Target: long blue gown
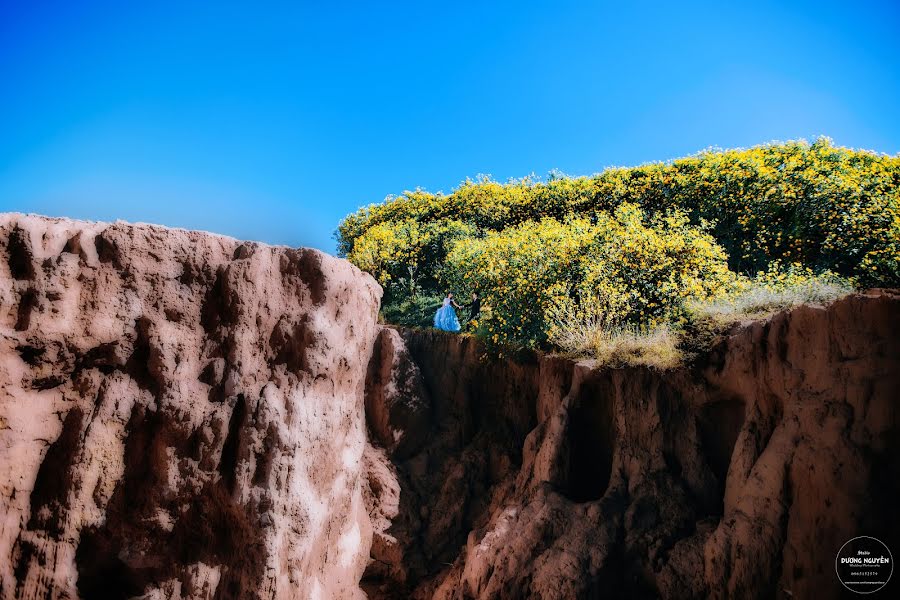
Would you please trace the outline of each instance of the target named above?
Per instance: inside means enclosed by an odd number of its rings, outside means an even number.
[[[456,332],[460,331],[461,327],[456,314],[452,306],[449,298],[445,298],[442,306],[437,311],[434,318],[434,327],[445,331]]]

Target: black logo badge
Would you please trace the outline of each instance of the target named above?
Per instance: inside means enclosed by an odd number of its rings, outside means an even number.
[[[850,540],[843,545],[836,556],[835,567],[838,578],[843,585],[852,592],[863,594],[873,593],[883,588],[890,579],[893,571],[893,558],[887,546],[875,537],[861,536]]]

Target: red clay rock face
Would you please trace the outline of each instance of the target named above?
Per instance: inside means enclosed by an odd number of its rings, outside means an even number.
[[[385,568],[368,568],[364,582],[373,597],[464,598],[590,598],[611,596],[683,598],[732,597],[836,598],[843,590],[834,573],[835,554],[844,542],[857,535],[874,535],[896,550],[900,543],[900,294],[884,291],[847,297],[826,308],[805,306],[735,330],[695,366],[664,373],[639,368],[603,369],[550,357],[527,356],[520,360],[480,361],[474,340],[437,332],[401,331],[432,404],[430,429],[421,450],[370,472],[370,486],[391,489],[378,534],[392,541],[392,553],[382,553]]]
[[[106,225],[4,214],[0,226],[0,598],[352,598],[367,593],[370,598],[839,597],[841,589],[832,569],[836,550],[852,536],[871,534],[900,549],[900,294],[888,291],[854,295],[826,307],[804,307],[734,330],[692,367],[663,373],[639,368],[609,369],[531,353],[508,359],[486,358],[473,338],[433,331],[404,331],[375,325],[380,288],[350,264],[313,251],[269,247],[206,234],[142,225]]]
[[[388,327],[380,327],[366,379],[366,417],[371,431],[380,445],[389,451],[392,457],[401,458],[414,453],[420,448],[429,430],[430,400],[424,386],[419,368],[411,358],[398,331]]]
[[[483,358],[480,345],[473,339],[433,331],[413,332],[385,328],[395,349],[404,344],[406,348],[393,353],[414,362],[414,368],[393,369],[400,373],[415,373],[429,400],[428,422],[421,449],[408,457],[392,456],[389,472],[381,465],[376,473],[370,473],[370,488],[397,490],[386,497],[391,509],[382,510],[376,493],[368,496],[377,503],[370,510],[380,515],[397,513],[376,529],[373,560],[362,581],[371,598],[405,597],[418,587],[418,595],[427,598],[434,576],[457,558],[472,530],[487,524],[492,495],[514,477],[526,435],[536,424],[533,401],[540,387],[538,364]],[[382,381],[367,390],[367,402],[372,405],[386,384]],[[382,411],[370,410],[367,415],[371,429],[380,427],[372,419]],[[378,539],[389,539],[390,552],[382,552]],[[388,426],[401,430],[404,423],[393,423]],[[377,444],[380,436],[374,433],[372,443]],[[385,369],[376,365],[369,371]]]
[[[347,263],[312,250],[267,247],[207,234],[142,225],[109,225],[3,214],[0,223],[0,598],[346,598],[363,596],[357,584],[368,560],[372,527],[363,502],[365,430],[362,394],[381,290],[372,279]]]

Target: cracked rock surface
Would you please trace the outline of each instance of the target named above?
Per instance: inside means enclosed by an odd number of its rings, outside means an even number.
[[[273,247],[202,233],[145,225],[105,224],[7,214],[0,216],[0,592],[1,598],[362,598],[358,582],[367,563],[372,529],[363,501],[365,432],[363,389],[381,292],[374,280],[347,263],[314,250]]]

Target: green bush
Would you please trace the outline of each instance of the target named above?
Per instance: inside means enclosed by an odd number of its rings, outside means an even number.
[[[459,221],[481,232],[495,231],[547,217],[562,220],[572,215],[595,219],[598,214],[610,212],[623,203],[635,203],[651,216],[677,209],[684,211],[695,225],[705,220],[713,224],[712,234],[729,256],[729,268],[738,273],[752,273],[766,269],[771,261],[798,262],[817,271],[829,270],[840,275],[857,279],[862,285],[900,286],[900,157],[835,147],[826,137],[811,144],[804,141],[771,144],[744,150],[705,151],[691,157],[630,168],[612,168],[592,177],[555,177],[545,183],[529,178],[502,184],[486,178],[466,181],[451,194],[433,194],[419,190],[361,209],[345,218],[337,229],[338,253],[351,258],[357,239],[379,223]]]
[[[600,214],[594,222],[581,217],[562,222],[548,217],[536,223],[532,221],[478,238],[457,240],[448,256],[443,274],[448,287],[466,293],[477,289],[489,311],[480,319],[490,341],[496,343],[541,346],[551,332],[553,315],[565,311],[589,298],[591,303],[600,303],[604,312],[617,324],[651,327],[666,320],[688,299],[710,297],[736,280],[728,269],[725,253],[703,229],[689,224],[686,216],[677,212],[649,221],[638,207],[625,203],[612,214]]]
[[[405,297],[391,303],[384,304],[382,310],[382,319],[388,323],[410,327],[432,327],[434,315],[443,302],[443,296],[433,295],[418,295],[414,297]]]
[[[500,183],[485,177],[466,181],[448,195],[415,190],[359,210],[343,219],[336,234],[340,254],[374,275],[385,287],[383,318],[398,324],[429,325],[446,288],[463,298],[476,289],[483,297],[483,312],[475,330],[492,343],[530,346],[563,345],[565,323],[584,323],[597,313],[603,314],[602,336],[608,348],[612,332],[629,332],[633,339],[649,340],[660,327],[668,326],[669,338],[697,324],[697,309],[709,320],[758,315],[803,301],[826,301],[854,286],[900,286],[900,158],[834,146],[826,137],[811,144],[804,141],[779,143],[739,150],[709,150],[687,158],[629,168],[611,168],[591,177],[552,176],[546,183],[530,178]]]

